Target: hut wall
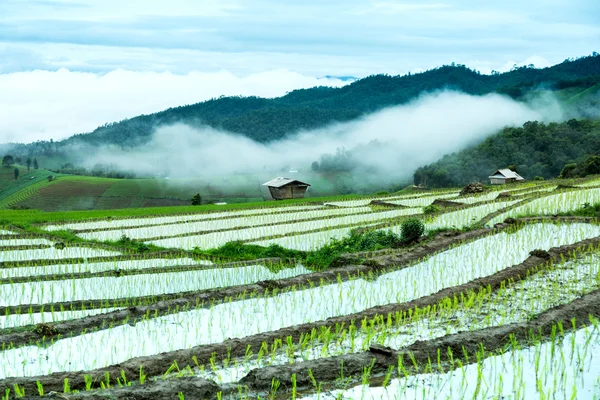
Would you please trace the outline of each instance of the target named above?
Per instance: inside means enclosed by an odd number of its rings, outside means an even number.
[[[303,185],[299,185],[291,184],[292,185],[287,185],[283,187],[275,188],[277,187],[269,187],[270,192],[273,199],[278,200],[286,199],[303,198],[307,190],[307,186]]]
[[[491,184],[504,184],[514,182],[517,180],[514,178],[490,178]]]
[[[304,185],[290,185],[292,188],[292,198],[304,198],[306,192],[308,188],[308,186]]]

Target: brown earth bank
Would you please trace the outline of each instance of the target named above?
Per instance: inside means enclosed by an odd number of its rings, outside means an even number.
[[[570,259],[578,251],[585,251],[600,245],[600,237],[582,241],[574,244],[551,249],[547,252],[537,251],[522,263],[513,266],[486,277],[480,278],[462,285],[444,289],[434,294],[416,299],[410,302],[391,304],[370,308],[361,312],[332,318],[325,320],[283,328],[276,331],[253,335],[238,339],[232,339],[216,344],[197,346],[190,349],[176,351],[150,356],[134,358],[112,366],[84,372],[60,372],[45,376],[31,377],[17,377],[0,380],[0,393],[16,384],[24,388],[30,393],[36,393],[36,382],[42,383],[46,391],[62,391],[64,379],[68,379],[72,389],[85,390],[84,374],[90,376],[97,387],[107,373],[113,382],[124,374],[129,382],[139,379],[139,370],[141,364],[147,376],[158,376],[163,374],[175,360],[180,367],[197,363],[208,365],[212,356],[219,360],[231,357],[244,357],[249,345],[252,351],[258,351],[263,342],[272,343],[276,339],[285,339],[290,336],[296,343],[301,335],[309,333],[314,329],[349,325],[355,321],[390,315],[395,318],[396,313],[402,314],[417,308],[421,309],[438,305],[446,299],[481,290],[495,290],[508,283],[522,280],[553,262]],[[121,321],[127,317],[129,312],[137,312],[137,309],[121,311]],[[74,325],[71,329],[77,329],[82,320],[66,323]]]
[[[466,204],[462,203],[448,200],[441,199],[437,199],[432,202],[432,205],[437,206],[444,208],[454,208],[463,206]]]
[[[47,249],[53,247],[52,245],[45,244],[40,244],[38,245],[14,245],[0,246],[0,252],[6,251],[25,250],[36,250]]]
[[[383,200],[373,200],[368,204],[374,206],[378,206],[392,208],[408,208],[408,207],[398,204],[390,203]]]
[[[61,264],[75,264],[109,262],[137,260],[161,259],[168,258],[190,258],[216,262],[225,265],[250,265],[262,261],[280,264],[285,261],[275,257],[251,260],[229,261],[223,261],[218,257],[204,254],[200,256],[191,252],[179,249],[168,249],[157,251],[139,253],[130,251],[131,249],[92,243],[69,243],[69,247],[84,247],[117,251],[121,251],[125,254],[84,258],[80,257],[56,259],[46,259],[19,261],[0,261],[0,269],[5,268],[12,268],[38,266],[45,266]],[[58,242],[54,247],[59,246]]]

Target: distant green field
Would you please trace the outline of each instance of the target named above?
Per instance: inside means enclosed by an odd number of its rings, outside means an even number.
[[[54,212],[48,212],[36,209],[16,210],[5,210],[0,209],[0,225],[12,224],[23,225],[60,221],[68,221],[95,220],[109,218],[141,217],[146,216],[178,214],[221,211],[233,210],[251,208],[263,208],[318,203],[325,201],[332,201],[349,200],[361,197],[356,195],[345,195],[341,196],[335,196],[301,199],[277,201],[265,201],[241,203],[236,203],[224,205],[219,205],[209,204],[198,206],[178,206],[135,208],[125,208],[109,210],[94,210]]]
[[[56,174],[43,169],[36,170],[32,168],[28,171],[26,166],[18,165],[14,165],[10,167],[0,167],[0,208],[5,208],[26,199],[38,188],[51,184],[47,179],[48,175],[59,176],[61,174]],[[14,179],[14,168],[18,168],[20,172],[17,180]]]
[[[204,203],[224,202],[229,204],[234,203],[254,203],[270,200],[270,192],[261,184],[275,177],[275,174],[242,174],[227,176],[161,179],[116,179],[85,176],[59,175],[56,180],[49,182],[46,176],[55,174],[46,170],[30,171],[21,168],[20,178],[15,182],[12,168],[2,168],[0,178],[0,209],[15,208],[35,209],[43,211],[110,210],[126,208],[138,208],[180,206],[190,206],[190,199],[199,192]],[[293,177],[310,183],[311,187],[307,193],[307,198],[338,195],[334,178],[314,173],[303,173]]]
[[[566,101],[569,104],[575,104],[579,102],[583,102],[585,100],[589,100],[596,99],[598,94],[600,91],[600,84],[591,87],[584,90],[580,90],[577,92],[572,94]]]

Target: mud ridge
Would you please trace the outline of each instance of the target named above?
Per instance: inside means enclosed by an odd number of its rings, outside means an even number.
[[[550,259],[531,256],[523,262],[486,277],[480,278],[462,285],[444,289],[434,294],[408,302],[384,305],[371,308],[358,313],[335,317],[320,321],[283,328],[278,330],[249,336],[239,339],[230,339],[217,344],[196,346],[190,349],[181,350],[150,356],[134,358],[112,366],[84,372],[58,372],[46,376],[9,378],[0,381],[0,393],[17,383],[31,392],[36,391],[36,381],[41,382],[46,390],[62,391],[64,379],[68,378],[72,389],[83,390],[85,386],[83,375],[87,374],[96,382],[102,381],[107,372],[115,382],[123,373],[130,382],[139,379],[139,369],[142,364],[145,372],[148,376],[157,376],[163,374],[175,359],[179,366],[195,365],[196,361],[200,364],[208,364],[212,356],[222,360],[228,357],[243,357],[248,347],[259,349],[263,342],[271,343],[276,339],[284,339],[289,336],[296,342],[301,335],[323,327],[347,326],[354,321],[373,318],[377,316],[406,312],[412,309],[437,305],[445,299],[480,290],[484,288],[494,290],[509,282],[517,282],[527,278],[527,276],[554,262],[569,259],[575,250],[588,250],[594,246],[600,246],[600,237],[593,239],[589,239],[570,245],[549,249]]]

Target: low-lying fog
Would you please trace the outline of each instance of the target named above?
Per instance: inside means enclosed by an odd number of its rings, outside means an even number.
[[[551,98],[542,99],[525,104],[497,94],[473,96],[451,91],[442,91],[422,96],[408,104],[389,108],[350,123],[337,123],[321,129],[300,132],[287,138],[268,144],[261,144],[245,137],[207,127],[199,129],[180,124],[158,127],[149,144],[131,151],[108,147],[86,150],[85,166],[91,168],[97,163],[117,165],[121,169],[132,171],[144,175],[168,174],[172,176],[222,175],[259,172],[280,171],[284,168],[309,169],[314,161],[321,161],[324,154],[342,154],[355,168],[356,173],[369,171],[368,180],[389,180],[408,179],[417,167],[434,161],[446,154],[460,150],[493,134],[506,126],[518,126],[529,120],[554,121],[562,119],[561,107]]]

